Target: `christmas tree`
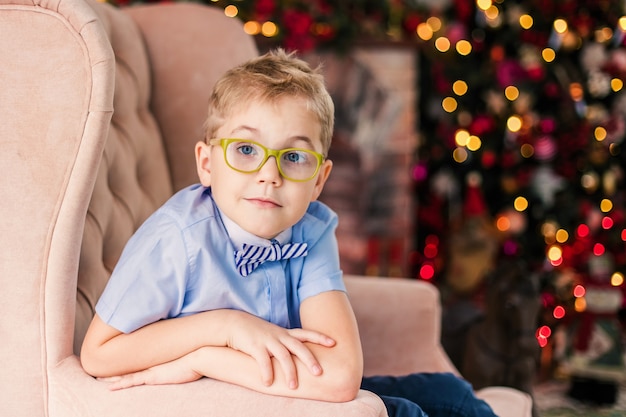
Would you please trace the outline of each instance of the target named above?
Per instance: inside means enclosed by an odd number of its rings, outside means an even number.
[[[413,173],[418,204],[416,275],[444,283],[452,239],[467,219],[468,175],[479,175],[486,206],[484,214],[497,231],[492,241],[498,244],[498,256],[521,258],[543,277],[542,295],[543,309],[536,336],[541,347],[552,347],[564,358],[575,357],[575,365],[585,368],[598,364],[621,367],[621,327],[618,322],[623,307],[623,284],[626,265],[626,242],[624,170],[626,156],[622,150],[626,115],[624,81],[626,76],[625,19],[621,1],[480,1],[473,10],[453,9],[445,16],[433,16],[416,29],[422,41],[420,127],[423,136]],[[604,319],[612,324],[603,332],[605,344],[597,351],[596,332]],[[555,347],[552,335],[564,329],[568,336],[565,343]]]

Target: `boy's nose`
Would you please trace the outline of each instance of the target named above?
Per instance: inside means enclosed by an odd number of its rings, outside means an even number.
[[[274,184],[278,184],[282,183],[282,177],[278,168],[277,160],[274,156],[270,156],[261,168],[257,173],[257,180],[260,182],[269,182]]]

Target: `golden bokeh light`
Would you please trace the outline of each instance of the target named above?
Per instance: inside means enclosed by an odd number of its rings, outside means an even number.
[[[464,147],[466,146],[469,138],[470,138],[470,134],[467,130],[463,129],[459,129],[455,134],[455,142],[457,146]]]
[[[433,32],[436,32],[440,30],[442,26],[442,21],[438,17],[432,16],[434,17],[429,17],[426,21],[427,25],[431,28]]]
[[[499,15],[499,9],[494,5],[492,5],[484,11],[485,13],[486,18],[490,20],[494,20],[498,19]]]
[[[560,246],[554,245],[548,249],[547,256],[549,260],[553,262],[558,260],[562,258],[562,250]]]
[[[606,199],[602,199],[600,203],[600,209],[603,213],[607,213],[611,211],[613,208],[613,203],[611,200],[604,198]]]
[[[235,17],[237,16],[239,12],[237,7],[233,5],[229,5],[224,8],[224,14],[229,17]]]
[[[525,211],[528,207],[529,204],[527,199],[526,198],[522,196],[518,196],[514,201],[514,208],[519,212]]]
[[[512,101],[516,100],[519,96],[519,90],[517,87],[513,86],[509,86],[505,88],[505,96],[508,100]]]
[[[462,96],[467,93],[468,89],[468,86],[466,82],[462,80],[458,80],[453,83],[453,84],[452,88],[455,94],[459,95],[457,96]]]
[[[450,113],[454,112],[457,109],[458,105],[457,100],[452,97],[447,97],[443,99],[442,104],[443,109],[447,112]]]
[[[243,27],[245,33],[249,35],[257,35],[262,32],[261,31],[261,24],[257,21],[246,21]]]
[[[462,163],[466,161],[468,157],[468,153],[466,149],[463,147],[457,147],[453,152],[453,157],[454,161],[458,163]]]
[[[475,135],[471,135],[468,139],[466,147],[471,151],[476,151],[480,149],[482,145],[482,141],[479,137]]]
[[[534,22],[533,18],[529,15],[527,14],[523,14],[525,15],[520,16],[519,21],[520,26],[524,29],[529,29],[533,26]]]
[[[461,40],[456,43],[456,48],[457,52],[461,55],[466,56],[470,54],[472,50],[472,46],[470,42],[466,40]]]
[[[272,37],[277,35],[278,33],[278,26],[274,23],[270,21],[269,21],[262,23],[261,33],[266,37]]]
[[[512,132],[518,132],[522,127],[522,119],[521,117],[517,115],[512,115],[514,116],[510,116],[507,120],[507,128]]]
[[[554,30],[558,33],[561,34],[565,33],[568,29],[568,24],[566,23],[568,22],[563,19],[556,19],[553,23]]]
[[[624,84],[622,80],[618,78],[613,78],[611,81],[611,87],[614,92],[617,92],[622,90]]]
[[[566,243],[569,238],[569,233],[564,229],[560,229],[556,231],[555,237],[557,242],[560,243]]]
[[[423,22],[418,25],[416,29],[417,34],[422,40],[427,41],[433,38],[434,32],[431,26],[426,23]]]
[[[476,4],[478,8],[484,11],[485,11],[491,7],[493,5],[492,0],[476,0]]]
[[[440,37],[435,40],[435,48],[441,52],[447,52],[450,48],[451,44],[449,39],[445,37]]]
[[[546,48],[542,50],[542,58],[543,58],[545,62],[549,63],[554,61],[556,57],[556,52],[551,48]]]

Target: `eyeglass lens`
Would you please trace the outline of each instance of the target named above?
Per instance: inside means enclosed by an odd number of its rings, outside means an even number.
[[[303,180],[311,178],[318,169],[319,161],[314,152],[303,149],[287,149],[273,152],[257,143],[241,141],[233,141],[228,144],[225,153],[227,163],[234,168],[243,172],[254,172],[261,168],[268,156],[275,156],[280,170],[285,177],[297,180]]]

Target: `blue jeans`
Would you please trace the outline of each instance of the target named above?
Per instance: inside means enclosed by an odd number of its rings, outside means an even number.
[[[483,401],[475,397],[472,386],[466,381],[450,373],[418,373],[400,377],[387,376],[363,377],[361,388],[372,392],[380,396],[386,406],[389,417],[496,417],[490,407]]]

